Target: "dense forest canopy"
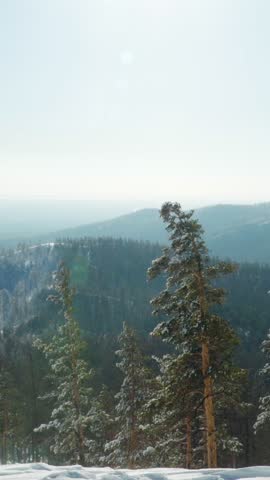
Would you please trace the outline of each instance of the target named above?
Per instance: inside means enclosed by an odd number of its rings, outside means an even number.
[[[7,408],[13,411],[7,425],[2,418],[3,462],[11,456],[8,445],[14,449],[13,439],[16,438],[16,453],[11,458],[18,461],[45,458],[52,462],[61,461],[60,457],[52,456],[41,433],[33,433],[34,428],[47,421],[50,405],[39,400],[49,387],[46,362],[40,353],[32,345],[32,336],[41,336],[47,340],[63,320],[56,305],[46,300],[53,291],[53,274],[62,260],[70,271],[71,286],[75,287],[74,314],[79,323],[87,348],[83,351],[84,359],[93,367],[92,386],[99,391],[101,385],[107,386],[112,396],[119,390],[122,379],[121,373],[116,366],[115,351],[119,348],[117,339],[124,321],[136,329],[140,338],[140,345],[145,354],[158,356],[170,351],[170,347],[150,335],[158,320],[151,315],[150,301],[164,285],[165,278],[160,277],[151,282],[147,278],[146,273],[153,260],[161,255],[161,245],[122,239],[104,238],[93,239],[87,237],[79,239],[61,239],[54,243],[41,245],[20,245],[14,250],[2,250],[0,261],[0,312],[2,365],[7,369],[9,378],[3,381],[7,383],[3,412]],[[254,405],[245,413],[238,414],[239,427],[235,433],[240,437],[244,446],[239,455],[240,464],[262,463],[269,461],[264,432],[254,436],[253,432],[258,398],[263,386],[263,381],[257,373],[265,361],[260,346],[269,328],[270,302],[269,288],[270,282],[270,265],[240,264],[238,270],[218,283],[227,290],[226,303],[219,308],[219,312],[232,326],[240,339],[235,355],[237,366],[248,369],[249,374],[245,397],[246,402]],[[150,360],[151,367],[157,372],[157,365]],[[224,464],[231,464],[225,454]],[[111,405],[112,401],[106,397],[105,401]],[[32,405],[30,416],[28,405]],[[26,438],[29,446],[25,447]]]
[[[157,321],[152,316],[149,301],[162,285],[162,279],[157,279],[153,282],[148,281],[146,272],[151,263],[161,252],[161,247],[157,244],[127,240],[107,238],[92,239],[83,238],[78,240],[68,239],[57,242],[59,243],[35,246],[20,245],[16,250],[2,251],[0,262],[1,305],[0,320],[2,327],[12,327],[35,330],[46,329],[57,320],[57,314],[52,305],[45,301],[52,284],[52,275],[60,261],[64,261],[70,270],[72,283],[76,288],[75,302],[76,314],[84,331],[94,335],[117,334],[121,331],[123,321],[128,319],[130,324],[143,333],[149,333]],[[270,266],[257,263],[242,263],[237,271],[220,282],[227,291],[226,303],[221,307],[226,317],[237,331],[242,340],[242,344],[255,351],[265,335],[269,324],[270,289]],[[249,361],[256,361],[253,355]]]
[[[195,216],[203,227],[208,248],[212,255],[222,258],[230,258],[240,262],[249,261],[270,262],[270,256],[268,246],[270,239],[270,202],[252,205],[228,205],[224,204],[201,208],[195,210]],[[54,241],[56,237],[80,238],[84,236],[123,238],[144,241],[157,242],[161,244],[168,242],[168,236],[160,218],[158,209],[143,209],[101,222],[84,224],[80,226],[52,233],[42,237],[42,241]]]

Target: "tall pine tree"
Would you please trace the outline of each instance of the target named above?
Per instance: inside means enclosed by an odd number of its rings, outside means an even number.
[[[74,291],[70,286],[70,275],[63,263],[56,274],[54,287],[56,294],[51,296],[50,300],[60,305],[64,318],[63,324],[58,327],[57,332],[48,344],[38,340],[34,343],[45,355],[49,364],[52,382],[52,390],[48,395],[53,404],[50,422],[42,425],[35,430],[40,432],[47,430],[52,431],[52,443],[51,448],[54,454],[68,462],[79,462],[82,466],[88,462],[86,456],[88,448],[87,432],[90,427],[91,416],[89,412],[91,405],[92,390],[89,386],[90,373],[86,363],[82,358],[82,352],[84,348],[84,343],[81,339],[79,324],[74,317],[73,304]]]
[[[259,399],[259,412],[257,416],[256,422],[254,426],[255,433],[257,433],[261,430],[269,429],[270,425],[270,381],[269,383],[270,375],[270,330],[267,335],[267,338],[263,341],[262,346],[262,351],[265,356],[267,361],[263,368],[260,371],[260,373],[264,379],[264,393]]]
[[[149,431],[150,443],[153,449],[151,466],[170,467],[182,467],[191,468],[194,464],[198,465],[198,454],[194,455],[195,451],[194,445],[198,443],[198,419],[194,419],[196,408],[200,409],[201,396],[201,392],[196,390],[195,383],[196,370],[192,369],[192,375],[190,368],[189,359],[186,355],[167,354],[160,358],[156,358],[160,370],[160,374],[157,378],[155,388],[152,397],[145,407],[146,412],[152,412],[151,422],[147,427]]]
[[[222,262],[215,264],[210,263],[207,249],[203,237],[203,231],[201,226],[193,216],[193,212],[184,213],[179,203],[167,203],[163,205],[161,211],[161,217],[167,225],[166,229],[170,235],[170,246],[164,249],[161,257],[153,261],[152,265],[148,272],[151,279],[164,274],[167,280],[165,289],[156,297],[152,301],[155,314],[164,314],[170,318],[167,322],[162,322],[153,330],[155,334],[176,345],[180,355],[186,355],[196,357],[197,368],[201,377],[202,402],[204,410],[206,438],[207,460],[208,467],[213,468],[217,466],[216,416],[214,398],[218,393],[215,387],[218,378],[218,390],[223,390],[222,379],[229,374],[232,361],[232,353],[237,341],[234,333],[225,320],[215,313],[214,308],[223,302],[224,296],[224,290],[216,285],[216,279],[235,270],[235,266],[229,263]],[[197,377],[195,385],[197,391]]]
[[[117,466],[133,468],[143,465],[143,456],[147,446],[145,439],[145,434],[142,427],[141,422],[144,406],[149,398],[149,393],[148,389],[149,381],[149,372],[145,365],[143,355],[139,347],[138,339],[134,330],[125,323],[124,323],[122,332],[119,338],[120,348],[116,353],[119,359],[117,366],[121,371],[124,376],[120,391],[116,395],[117,432],[113,440],[106,445],[107,457],[108,463]]]

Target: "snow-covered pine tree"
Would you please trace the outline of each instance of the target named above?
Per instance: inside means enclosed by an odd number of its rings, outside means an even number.
[[[74,291],[70,286],[70,274],[65,265],[61,264],[55,276],[54,288],[57,293],[49,297],[50,300],[60,305],[64,316],[64,322],[58,327],[57,332],[48,344],[37,339],[34,345],[43,352],[49,365],[53,387],[46,397],[51,399],[53,403],[50,422],[39,426],[35,431],[40,432],[48,430],[52,433],[51,437],[52,441],[51,448],[53,453],[68,463],[74,463],[86,464],[86,453],[88,449],[88,440],[85,435],[92,417],[89,411],[91,407],[92,390],[89,386],[89,379],[91,374],[86,363],[82,358],[84,343],[81,338],[79,324],[74,317],[73,306]]]
[[[11,462],[15,462],[18,460],[17,451],[20,450],[20,442],[26,439],[22,437],[22,411],[19,394],[16,385],[15,381],[8,366],[5,363],[0,370],[0,461],[2,465]]]
[[[189,355],[181,354],[168,354],[160,358],[155,358],[159,366],[160,374],[157,378],[157,387],[153,393],[152,397],[146,406],[146,410],[152,411],[152,423],[148,426],[150,442],[153,448],[152,457],[152,466],[181,467],[191,468],[191,466],[203,466],[199,461],[197,449],[194,448],[199,442],[202,431],[200,427],[199,416],[198,414],[201,409],[201,391],[195,388],[196,381],[195,376],[198,375],[193,364],[191,369],[190,361],[194,361]]]
[[[219,431],[217,437],[217,442],[222,455],[225,459],[225,464],[227,465],[231,464],[232,469],[237,467],[237,459],[243,452],[243,445],[238,437],[230,435],[228,431],[226,423],[225,422],[223,426]]]
[[[213,307],[222,303],[224,298],[224,289],[216,287],[215,280],[219,277],[234,271],[236,267],[229,263],[222,262],[215,264],[210,263],[207,249],[203,237],[203,231],[201,226],[193,216],[193,212],[184,213],[179,204],[167,202],[161,207],[161,217],[167,225],[166,229],[170,235],[170,246],[164,249],[161,257],[153,261],[152,265],[148,272],[150,279],[162,274],[167,276],[166,288],[156,297],[151,302],[154,308],[154,314],[166,314],[170,320],[161,323],[155,328],[154,333],[177,346],[179,350],[190,354],[195,353],[199,359],[199,371],[201,376],[202,390],[202,399],[204,410],[206,434],[207,460],[208,467],[212,468],[217,466],[216,418],[214,405],[215,379],[219,377],[219,387],[222,383],[223,368],[231,359],[233,349],[236,343],[235,334],[225,320],[213,312]]]
[[[6,329],[1,332],[0,337],[0,463],[4,464],[12,462],[15,463],[21,459],[22,448],[22,444],[26,443],[24,450],[30,449],[30,445],[29,438],[26,438],[24,429],[25,425],[24,412],[25,408],[17,386],[17,381],[15,373],[13,357],[15,352],[11,346],[14,338],[11,332]],[[15,355],[19,352],[16,351]]]
[[[247,413],[253,405],[243,402],[244,392],[244,387],[246,387],[247,375],[246,371],[233,365],[232,362],[227,360],[227,362],[224,362],[222,375],[215,378],[214,386],[215,404],[215,408],[217,420],[217,443],[219,451],[219,459],[222,465],[230,466],[236,468],[237,459],[243,452],[243,445],[238,437],[241,432],[240,421]],[[234,422],[236,417],[239,422]]]
[[[144,453],[147,448],[147,444],[143,427],[141,423],[143,409],[149,397],[148,385],[149,379],[149,372],[145,365],[143,354],[140,349],[136,333],[131,327],[124,323],[122,332],[119,338],[120,348],[116,353],[119,359],[117,366],[121,371],[124,376],[120,391],[116,395],[116,426],[117,432],[113,440],[107,443],[106,448],[107,463],[115,466],[133,468],[144,465]]]
[[[205,421],[203,413],[203,385],[200,368],[200,355],[194,350],[188,351],[176,349],[175,354],[168,354],[156,359],[159,365],[160,373],[158,380],[158,388],[154,391],[154,395],[146,407],[146,411],[151,409],[153,413],[149,436],[150,444],[155,447],[151,457],[151,466],[166,466],[193,468],[200,468],[207,464],[207,452],[205,452]],[[217,420],[217,442],[220,452],[219,459],[223,465],[231,462],[232,466],[236,464],[236,460],[243,448],[235,433],[231,428],[231,424],[236,413],[238,419],[249,406],[241,401],[246,372],[226,360],[224,363],[221,378],[222,385],[219,385],[219,377],[214,376],[213,395],[215,399],[215,409]]]
[[[263,341],[262,346],[262,351],[267,359],[266,363],[262,369],[260,370],[260,374],[263,376],[265,384],[264,387],[264,393],[259,399],[259,411],[254,427],[255,433],[257,433],[261,430],[266,429],[270,427],[270,362],[270,329],[267,334],[267,338]]]
[[[103,466],[107,463],[105,447],[108,442],[112,440],[114,433],[114,426],[115,422],[114,411],[114,397],[106,386],[103,386],[98,396],[92,400],[90,409],[88,414],[90,419],[89,438],[86,458],[87,460],[87,464],[93,466]]]

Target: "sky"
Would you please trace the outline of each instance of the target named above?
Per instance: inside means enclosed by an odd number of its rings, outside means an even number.
[[[270,31],[270,0],[0,0],[0,48],[1,64],[0,89],[0,197],[12,199],[43,198],[89,200],[155,206],[166,200],[181,201],[184,206],[191,207],[217,203],[247,203],[270,201],[269,179],[270,175],[270,65],[269,61]]]

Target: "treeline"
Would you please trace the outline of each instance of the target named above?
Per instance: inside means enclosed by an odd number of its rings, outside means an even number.
[[[71,283],[77,288],[74,300],[77,318],[83,331],[92,336],[118,335],[126,318],[141,334],[150,333],[157,321],[151,315],[150,299],[162,288],[163,280],[158,278],[152,282],[147,281],[146,272],[153,259],[161,255],[161,246],[148,243],[108,238],[93,239],[85,238],[79,240],[63,239],[55,244],[36,246],[20,245],[16,250],[2,251],[0,255],[0,329],[20,330],[20,337],[24,334],[40,333],[54,327],[58,318],[57,309],[46,300],[52,280],[52,272],[56,270],[59,263],[62,259],[71,272]],[[256,369],[261,365],[262,357],[259,351],[259,347],[265,336],[269,325],[270,295],[268,294],[270,282],[270,265],[240,264],[236,272],[219,281],[228,293],[226,302],[221,308],[222,315],[227,318],[242,340],[237,352],[241,366]]]
[[[17,251],[4,252],[0,266],[0,279],[3,288],[0,292],[1,339],[0,346],[0,406],[1,462],[44,461],[59,463],[79,462],[86,465],[109,465],[117,467],[178,466],[192,468],[206,466],[234,466],[269,463],[270,456],[267,445],[270,433],[267,429],[270,401],[268,395],[268,366],[262,367],[269,352],[269,340],[264,341],[262,354],[259,347],[269,326],[269,294],[270,270],[268,266],[244,265],[231,274],[235,266],[209,259],[199,224],[176,204],[166,204],[161,213],[171,235],[171,245],[162,252],[160,246],[120,240],[102,239],[65,240],[53,245],[31,248],[19,245]],[[59,258],[64,262],[52,280],[51,273],[59,263]],[[228,301],[222,306],[224,286],[228,293]],[[146,280],[146,270],[156,257],[148,276],[152,281]],[[156,319],[150,316],[153,308],[157,315]],[[119,339],[117,334],[125,323]],[[239,345],[235,331],[241,340]]]

